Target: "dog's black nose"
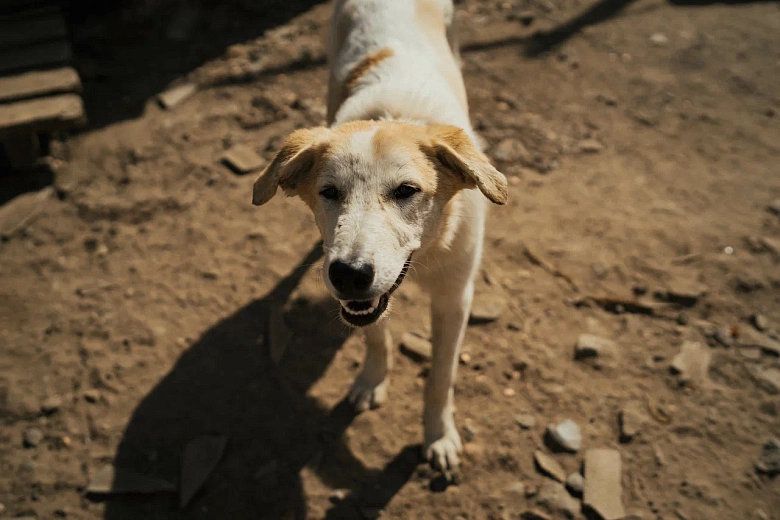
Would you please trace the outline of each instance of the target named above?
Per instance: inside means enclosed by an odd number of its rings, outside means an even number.
[[[331,263],[328,272],[329,278],[334,288],[345,296],[359,294],[369,289],[373,281],[375,275],[373,266],[367,263],[351,264],[338,260]]]

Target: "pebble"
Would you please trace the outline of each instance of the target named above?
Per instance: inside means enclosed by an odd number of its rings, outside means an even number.
[[[578,146],[580,152],[593,154],[601,152],[603,149],[603,145],[598,141],[594,139],[586,139],[579,141]]]
[[[366,506],[360,508],[360,512],[363,518],[368,520],[372,520],[377,519],[381,515],[382,509],[377,507],[364,507]]]
[[[619,414],[620,438],[620,442],[630,442],[640,431],[643,425],[648,421],[648,417],[646,416],[640,403],[633,401],[626,404],[621,410]]]
[[[495,160],[501,162],[514,162],[523,160],[527,161],[529,157],[529,153],[520,140],[507,138],[499,142],[499,144],[492,150],[492,155]]]
[[[510,494],[515,494],[521,496],[525,496],[526,488],[525,484],[522,482],[514,482],[505,488],[505,491]]]
[[[549,480],[545,480],[540,487],[536,497],[536,504],[545,509],[554,515],[559,515],[565,518],[573,519],[577,517],[581,509],[580,502],[569,494],[563,484]]]
[[[29,428],[23,432],[23,445],[28,448],[37,447],[44,438],[44,434],[40,429],[36,428]]]
[[[460,355],[459,359],[461,364],[466,365],[470,364],[471,360],[471,355],[467,353],[464,353]]]
[[[765,474],[772,476],[780,474],[780,441],[776,438],[772,438],[763,446],[761,454],[756,464],[756,468],[759,473]]]
[[[694,280],[686,279],[675,279],[667,285],[665,295],[667,300],[673,303],[689,307],[693,306],[708,292],[708,287]]]
[[[583,494],[583,502],[585,506],[595,512],[604,520],[622,520],[625,516],[625,511],[622,503],[621,464],[621,459],[619,451],[608,449],[593,449],[587,451],[585,455],[585,478]]]
[[[339,503],[344,501],[350,494],[350,490],[346,489],[335,489],[328,499],[333,503]]]
[[[767,211],[777,216],[780,216],[780,199],[774,199],[767,207]]]
[[[0,503],[0,515],[1,515],[5,512],[7,508],[6,507],[3,503]]]
[[[665,34],[661,33],[655,33],[651,35],[649,39],[652,44],[658,46],[664,46],[668,44],[669,40]]]
[[[248,146],[239,144],[229,149],[222,157],[222,161],[234,171],[239,174],[244,174],[258,170],[265,164],[265,160]]]
[[[521,428],[526,430],[535,427],[537,423],[536,419],[533,415],[529,414],[519,414],[515,417],[515,421]]]
[[[99,402],[101,398],[101,392],[96,389],[91,389],[84,392],[83,396],[86,401],[93,404]]]
[[[472,441],[477,435],[479,430],[473,426],[471,419],[466,419],[462,427],[463,432],[464,436],[464,439],[468,442]]]
[[[583,492],[584,486],[584,478],[580,473],[576,472],[568,476],[565,483],[567,489],[575,496],[581,496]]]
[[[431,359],[432,351],[432,346],[429,341],[413,333],[404,333],[401,338],[400,349],[403,354],[417,362],[423,362]]]
[[[504,388],[503,393],[504,396],[510,398],[515,396],[516,395],[516,391],[512,388],[508,387],[506,388]]]
[[[752,347],[759,348],[763,351],[771,355],[780,356],[780,342],[773,339],[751,328],[741,327],[739,334],[736,340],[737,344],[742,347]]]
[[[547,434],[553,445],[552,447],[575,453],[580,450],[582,443],[582,437],[579,426],[573,420],[567,419],[556,425],[549,425],[547,428]]]
[[[616,351],[616,342],[591,334],[584,333],[579,335],[575,347],[575,359],[581,360],[585,359],[614,354]]]
[[[469,322],[471,324],[487,323],[492,322],[500,318],[506,307],[506,299],[502,296],[495,294],[485,294],[481,295],[476,295],[472,304]]]
[[[559,463],[552,457],[537,449],[534,454],[534,460],[540,471],[544,474],[549,476],[562,483],[566,478],[566,473]]]
[[[733,346],[734,339],[730,327],[721,327],[716,329],[713,338],[719,343],[727,348]]]
[[[769,327],[768,319],[764,315],[760,314],[753,314],[751,317],[751,322],[758,331],[765,332]]]
[[[771,520],[769,516],[762,509],[759,508],[754,511],[753,519],[757,520]]]
[[[47,398],[42,402],[40,408],[42,413],[48,415],[53,414],[59,411],[62,405],[62,397],[54,395]]]
[[[756,367],[753,372],[753,376],[760,387],[768,393],[774,395],[780,394],[780,369],[772,367]]]
[[[674,357],[670,367],[671,372],[676,374],[681,385],[700,385],[706,382],[708,378],[708,372],[712,354],[709,349],[698,342],[685,341],[682,346],[680,353]]]

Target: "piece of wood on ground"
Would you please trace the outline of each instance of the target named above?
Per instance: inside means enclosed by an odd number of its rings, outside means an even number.
[[[45,71],[34,71],[0,78],[0,103],[63,93],[81,92],[81,83],[77,70],[67,67]]]
[[[33,130],[41,132],[49,131],[64,130],[83,125],[86,121],[82,99],[77,94],[64,94],[55,96],[17,102],[0,106],[0,134],[15,132],[23,130]]]
[[[166,109],[172,109],[183,102],[197,91],[197,85],[190,83],[186,83],[168,89],[157,96],[161,106]]]
[[[236,173],[243,174],[258,170],[265,164],[265,160],[247,145],[239,144],[226,151],[222,158],[223,162]]]
[[[51,186],[40,191],[27,193],[20,195],[0,206],[0,237],[6,238],[10,236],[25,225],[37,214],[43,209],[47,201],[53,196],[54,190]]]

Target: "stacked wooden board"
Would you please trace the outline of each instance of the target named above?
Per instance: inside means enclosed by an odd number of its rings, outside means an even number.
[[[78,73],[71,66],[72,53],[66,22],[58,3],[39,0],[1,0],[0,5],[0,140],[8,163],[15,168],[24,168],[39,154],[40,137],[59,131],[72,129],[85,123],[85,114],[81,97],[81,83]]]

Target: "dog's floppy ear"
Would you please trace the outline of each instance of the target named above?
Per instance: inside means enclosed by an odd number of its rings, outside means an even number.
[[[323,153],[331,130],[323,127],[308,129],[301,129],[290,134],[272,161],[260,174],[253,186],[253,194],[252,203],[259,206],[269,201],[275,194],[280,185],[287,195],[293,195],[298,185],[303,179],[314,167],[317,160]]]
[[[494,168],[487,157],[475,146],[465,132],[458,127],[446,125],[436,125],[429,128],[431,138],[429,142],[423,145],[423,150],[444,167],[460,176],[468,187],[478,187],[483,194],[494,203],[502,205],[507,202],[508,194],[507,178]]]

